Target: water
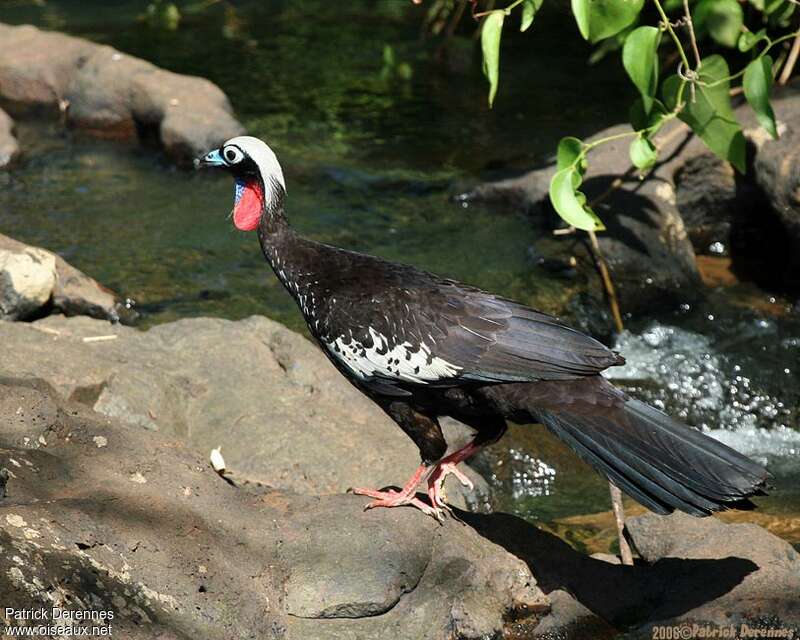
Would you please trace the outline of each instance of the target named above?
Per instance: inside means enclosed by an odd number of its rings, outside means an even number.
[[[143,2],[48,1],[39,5],[20,1],[0,6],[0,20],[63,30],[109,44],[174,71],[206,76],[223,87],[248,131],[268,140],[280,157],[288,183],[288,211],[295,226],[315,239],[405,262],[490,289],[550,312],[559,312],[580,284],[535,267],[531,254],[547,256],[553,241],[520,214],[452,203],[450,194],[502,170],[520,169],[549,156],[561,135],[587,135],[624,117],[633,93],[615,57],[591,69],[585,63],[589,51],[552,3],[546,4],[531,34],[505,34],[500,93],[493,111],[485,107],[486,87],[472,43],[466,36],[456,40],[447,62],[437,63],[435,47],[419,42],[419,11],[405,1],[332,3],[324,0],[297,2],[178,3],[184,16],[176,31],[151,27],[142,17]],[[135,300],[146,326],[188,316],[214,315],[236,319],[260,312],[303,331],[299,313],[264,265],[254,235],[235,232],[227,218],[234,191],[229,177],[174,170],[152,149],[93,139],[39,121],[21,123],[19,135],[26,156],[19,170],[0,176],[0,232],[53,249],[105,284]],[[755,456],[766,459],[777,476],[778,492],[762,506],[771,513],[799,513],[797,430],[800,327],[783,302],[767,303],[765,294],[744,287],[713,296],[703,306],[632,323],[617,345],[629,357],[629,366],[612,374],[631,391]],[[608,486],[541,428],[516,427],[480,461],[498,492],[498,506],[543,523],[608,509]],[[407,80],[383,65],[383,49],[388,44],[413,73]],[[760,312],[749,311],[756,296]]]

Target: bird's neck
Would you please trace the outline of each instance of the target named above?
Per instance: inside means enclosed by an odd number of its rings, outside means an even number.
[[[298,254],[302,253],[301,247],[303,240],[289,224],[284,211],[285,191],[278,187],[264,207],[257,232],[263,253],[277,277],[294,297],[302,285],[302,270],[297,263]]]

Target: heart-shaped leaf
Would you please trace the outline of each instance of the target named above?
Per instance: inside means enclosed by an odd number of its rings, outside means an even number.
[[[490,108],[495,98],[499,81],[499,66],[500,44],[505,12],[498,10],[490,13],[485,18],[481,34],[481,42],[483,57],[483,70],[490,86],[488,98]]]
[[[778,138],[777,128],[774,113],[769,101],[769,93],[773,82],[772,69],[773,61],[770,56],[766,55],[753,60],[746,68],[743,79],[743,87],[745,98],[754,111],[759,123],[774,139]]]
[[[623,47],[622,57],[624,67],[628,75],[641,94],[645,113],[650,113],[658,83],[658,48],[662,34],[658,28],[647,26],[635,28],[628,36]]]
[[[741,173],[745,173],[745,141],[741,126],[735,117],[730,102],[728,65],[720,55],[714,55],[702,60],[700,71],[700,79],[703,84],[697,84],[695,88],[695,99],[691,100],[689,87],[685,88],[683,98],[685,104],[678,117],[687,124],[717,156],[732,163]],[[679,88],[683,81],[676,75],[666,79],[662,86],[664,101],[668,109],[675,109]]]
[[[715,41],[724,46],[735,47],[741,33],[743,22],[743,12],[738,0],[702,0],[697,4],[694,14],[693,22],[698,35],[708,33]]]
[[[575,190],[580,183],[580,177],[574,168],[568,167],[557,172],[553,177],[550,184],[549,194],[552,205],[563,220],[574,227],[587,231],[601,231],[605,228],[598,216],[585,203],[585,195]],[[577,178],[578,185],[574,184]]]
[[[634,22],[637,19],[645,0],[571,0],[572,10],[580,32],[583,37],[593,43],[616,34]]]

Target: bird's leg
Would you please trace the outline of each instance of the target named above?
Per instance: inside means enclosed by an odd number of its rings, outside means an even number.
[[[390,490],[377,490],[362,488],[351,489],[353,493],[374,498],[374,500],[365,506],[365,510],[377,507],[392,507],[408,505],[418,508],[426,514],[441,519],[441,512],[435,505],[429,506],[416,497],[416,488],[424,476],[430,469],[429,465],[421,464],[400,491]]]
[[[353,489],[354,494],[371,496],[375,500],[369,503],[366,508],[403,506],[408,505],[415,507],[441,521],[444,515],[442,509],[435,504],[429,505],[417,498],[415,491],[418,485],[431,470],[433,464],[443,456],[447,447],[436,417],[423,414],[407,403],[400,400],[393,400],[381,405],[390,417],[404,430],[420,449],[422,463],[400,491],[391,490]]]
[[[445,501],[445,496],[443,486],[445,480],[448,475],[452,474],[466,487],[471,490],[474,488],[472,481],[457,468],[458,464],[480,450],[481,446],[473,440],[468,445],[441,459],[434,467],[427,480],[428,496],[433,506],[450,510]]]

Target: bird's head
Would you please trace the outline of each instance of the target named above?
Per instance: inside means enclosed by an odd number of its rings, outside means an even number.
[[[256,229],[264,212],[281,207],[285,191],[285,184],[282,170],[275,154],[266,143],[257,138],[249,136],[238,136],[228,140],[218,149],[213,150],[195,160],[195,167],[218,167],[228,170],[235,178],[235,189],[234,206],[232,214],[236,228],[243,231],[251,231]]]

